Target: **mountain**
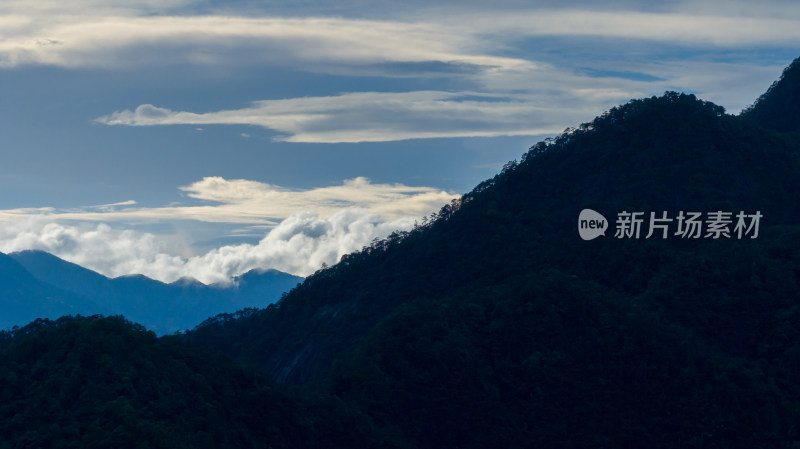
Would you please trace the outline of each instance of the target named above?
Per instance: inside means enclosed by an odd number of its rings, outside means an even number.
[[[800,350],[800,202],[800,141],[797,135],[778,132],[748,115],[726,115],[723,108],[690,95],[668,92],[664,96],[631,101],[551,140],[537,144],[518,162],[508,163],[501,174],[481,184],[415,231],[397,234],[310,277],[273,307],[229,319],[208,321],[186,338],[262,367],[277,380],[323,390],[368,413],[388,432],[402,435],[405,447],[792,447],[800,443],[795,422],[800,422],[800,384],[796,379]],[[641,212],[643,217],[670,217],[669,238],[646,238],[647,222],[640,238],[614,238],[618,217],[625,212]],[[600,212],[611,221],[607,236],[590,241],[581,240],[576,229],[579,212],[587,207]],[[700,212],[704,232],[697,239],[677,236],[680,212]],[[708,235],[714,213],[730,213],[732,238]],[[736,238],[736,216],[761,217],[759,234]],[[800,96],[772,100],[791,79],[785,76],[758,104],[799,104]]]
[[[730,263],[749,251],[760,255],[765,245],[789,239],[800,218],[797,196],[800,186],[798,139],[766,130],[736,116],[725,115],[722,108],[685,94],[668,93],[664,96],[632,101],[556,139],[536,145],[517,163],[508,164],[504,172],[475,188],[458,203],[445,207],[433,223],[407,234],[400,232],[362,253],[345,257],[342,262],[308,279],[277,306],[220,327],[230,327],[235,347],[224,350],[260,363],[279,380],[305,384],[337,356],[364,341],[380,320],[408,303],[423,303],[470,294],[474,291],[554,269],[629,297],[645,295],[657,280],[669,287],[669,277],[706,257],[726,264],[715,267],[715,277],[733,273]],[[764,217],[759,239],[720,242],[710,239],[619,239],[610,236],[587,243],[578,239],[575,221],[583,208],[596,209],[612,220],[622,211],[665,212],[674,219],[680,211],[760,212]],[[241,327],[261,335],[258,339],[240,340]],[[209,329],[215,342],[229,341],[215,331]],[[734,259],[716,259],[728,251]],[[700,285],[696,295],[707,294]],[[665,305],[671,310],[678,306],[673,302]],[[268,348],[261,347],[260,341],[270,342]],[[727,329],[719,338],[736,329]],[[207,330],[199,329],[198,338]]]
[[[134,448],[309,448],[314,447],[345,448],[374,446],[366,436],[371,433],[357,425],[365,418],[354,416],[334,402],[280,388],[257,373],[169,337],[159,339],[152,333],[121,318],[65,318],[56,321],[38,320],[13,332],[0,333],[0,448],[35,447],[64,448],[72,447],[91,448],[129,447]]]
[[[781,78],[773,83],[771,87],[751,106],[742,112],[743,117],[765,128],[785,132],[800,132],[800,104],[796,101],[800,96],[800,57],[791,63],[783,72]]]
[[[9,447],[32,447],[56,440],[65,447],[103,447],[142,443],[143,447],[225,445],[289,447],[472,448],[502,447],[795,448],[800,446],[800,227],[800,135],[746,113],[735,116],[692,95],[668,92],[662,96],[630,101],[557,137],[534,145],[525,155],[411,231],[398,232],[315,273],[273,305],[210,318],[190,332],[160,338],[113,317],[37,322],[15,332],[0,333],[0,381],[5,385],[0,410]],[[787,74],[755,104],[763,110],[800,103]],[[603,216],[605,235],[584,241],[579,234],[579,215],[587,208]],[[115,438],[110,441],[85,441],[86,429]],[[628,230],[635,213],[642,215],[641,236]],[[686,231],[693,222],[702,226],[698,236]]]
[[[23,251],[6,255],[20,266],[17,268],[28,273],[27,277],[18,278],[17,282],[42,284],[70,293],[64,298],[84,298],[83,302],[67,303],[68,308],[54,309],[41,308],[35,303],[31,304],[25,321],[18,321],[9,316],[0,321],[0,328],[23,324],[35,318],[55,318],[67,314],[89,314],[100,313],[124,316],[160,333],[169,333],[192,328],[210,316],[223,313],[229,313],[249,307],[265,306],[277,300],[281,294],[293,288],[302,278],[273,270],[267,271],[254,270],[237,277],[229,284],[205,285],[195,280],[183,279],[169,285],[140,275],[125,276],[112,279],[42,251]]]
[[[78,313],[94,314],[99,313],[107,313],[108,311],[90,299],[86,297],[41,281],[30,274],[24,267],[11,257],[0,252],[0,308],[2,312],[0,316],[0,330],[15,325],[21,325],[43,316],[49,316],[54,317]]]
[[[303,281],[303,278],[291,275],[272,269],[265,270],[259,269],[253,269],[233,279],[233,288],[231,288],[229,296],[234,304],[237,310],[244,308],[257,307],[264,307],[264,298],[270,298],[271,302],[275,302],[282,294],[289,291]],[[215,287],[219,289],[223,289],[229,288],[225,285],[216,285]]]

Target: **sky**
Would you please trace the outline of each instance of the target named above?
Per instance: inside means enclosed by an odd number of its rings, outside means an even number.
[[[587,121],[616,105],[671,90],[693,93],[735,114],[755,101],[800,53],[800,6],[791,1],[740,2],[706,1],[516,1],[400,2],[349,0],[327,1],[172,0],[4,0],[0,5],[0,252],[40,249],[112,277],[140,273],[169,283],[187,275],[207,283],[224,282],[253,268],[274,269],[304,276],[398,229],[406,229],[494,174],[537,142]]]

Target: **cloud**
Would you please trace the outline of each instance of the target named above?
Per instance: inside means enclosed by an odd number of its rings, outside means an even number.
[[[788,45],[800,38],[797,15],[786,14],[781,17],[768,17],[756,15],[735,16],[725,9],[719,8],[715,12],[698,13],[644,12],[626,10],[606,11],[579,9],[564,9],[509,11],[494,14],[476,13],[456,16],[445,25],[458,30],[458,23],[464,23],[463,30],[496,30],[500,22],[504,33],[519,36],[559,36],[621,38],[683,44],[691,46]]]
[[[385,63],[390,61],[411,62],[444,61],[491,67],[513,67],[525,61],[488,54],[478,54],[460,50],[463,37],[448,32],[432,23],[406,23],[390,21],[336,18],[233,17],[229,16],[152,16],[148,17],[108,16],[95,17],[57,16],[34,17],[23,16],[0,16],[0,22],[7,26],[0,40],[0,64],[9,67],[28,64],[68,66],[128,66],[141,63],[185,61],[203,64],[215,64],[223,62],[251,63],[257,61],[293,67],[335,62],[347,64]],[[58,45],[37,45],[37,42],[58,42]],[[150,48],[146,53],[136,49],[143,47]],[[158,51],[152,51],[152,45],[158,45]]]
[[[487,73],[477,76],[486,91],[468,91],[356,92],[329,96],[257,101],[243,108],[206,112],[175,111],[148,104],[129,110],[117,111],[96,119],[97,123],[121,126],[214,125],[242,125],[263,127],[278,133],[276,140],[315,143],[375,142],[430,138],[517,136],[557,134],[567,127],[587,121],[627,99],[660,94],[667,90],[689,91],[736,111],[746,106],[766,88],[760,80],[773,79],[780,74],[781,66],[712,62],[656,62],[640,61],[598,63],[595,70],[585,70],[584,74],[542,63],[517,69]],[[622,69],[635,75],[626,78],[617,75]],[[600,76],[605,71],[611,75]]]
[[[92,206],[86,208],[90,210],[95,210],[105,212],[111,212],[122,206],[132,206],[138,204],[134,199],[125,201],[107,204]]]
[[[109,276],[142,274],[168,282],[187,275],[208,283],[226,281],[253,268],[272,268],[303,276],[313,273],[324,263],[333,264],[343,255],[362,248],[376,238],[383,238],[395,230],[411,228],[416,218],[438,210],[458,195],[429,187],[417,187],[400,184],[374,184],[364,177],[345,180],[342,184],[305,190],[293,189],[242,179],[229,180],[219,177],[208,177],[179,188],[193,204],[148,208],[140,207],[132,200],[78,209],[32,208],[0,211],[0,252],[11,252],[29,249],[43,250]],[[179,220],[228,224],[239,228],[232,235],[259,233],[263,237],[258,244],[225,245],[197,255],[191,234],[158,234],[131,229],[130,224],[174,223]],[[113,227],[106,223],[119,223]]]
[[[175,111],[150,105],[142,105],[133,110],[123,110],[98,118],[96,122],[109,125],[145,126],[186,124],[193,125],[223,124],[261,126],[284,134],[278,139],[293,142],[333,143],[344,142],[375,142],[422,138],[449,137],[488,137],[504,135],[537,135],[557,133],[564,129],[562,124],[585,120],[602,111],[604,103],[621,101],[629,93],[616,90],[603,91],[589,87],[578,93],[589,100],[589,106],[577,107],[571,105],[560,108],[553,105],[539,106],[535,100],[525,95],[507,95],[466,92],[421,91],[397,93],[373,92],[351,93],[332,96],[259,101],[246,108],[203,113]]]
[[[413,6],[399,14],[385,3],[370,8],[369,18],[352,16],[362,2],[314,3],[315,17],[303,17],[304,10],[274,4],[260,10],[248,3],[247,17],[235,8],[214,10],[207,2],[174,1],[164,6],[143,0],[120,7],[89,0],[73,1],[74,7],[98,6],[83,15],[70,14],[55,1],[27,11],[19,1],[0,9],[0,67],[12,68],[28,65],[119,68],[188,63],[214,67],[233,72],[258,66],[347,76],[395,78],[437,79],[453,91],[349,92],[333,95],[256,101],[240,108],[194,111],[157,104],[126,104],[96,121],[110,125],[143,126],[189,124],[197,127],[213,124],[252,125],[276,131],[278,140],[315,143],[370,142],[446,137],[481,137],[552,134],[590,118],[627,99],[674,90],[692,91],[734,110],[743,107],[764,89],[756,80],[768,78],[758,61],[716,68],[717,84],[708,80],[709,70],[687,60],[686,50],[710,51],[792,47],[800,38],[800,10],[788,3],[768,3],[755,9],[742,2],[721,8],[718,2],[671,2],[656,8],[640,2],[618,1],[599,6],[588,2],[571,2],[566,8],[547,1],[534,8],[512,1],[500,8],[487,9],[472,1],[466,8]],[[639,72],[640,79],[588,76],[594,68],[646,61],[652,48],[678,48],[683,50],[660,60],[675,68],[668,76],[658,70]],[[641,46],[636,57],[629,48],[622,55],[603,47],[612,41]],[[552,51],[537,51],[538,42],[569,38],[571,44],[557,44]],[[576,48],[593,49],[564,63]],[[550,64],[536,58],[558,60]]]
[[[0,226],[0,251],[11,252],[29,249],[42,250],[111,276],[147,271],[152,273],[160,267],[180,266],[180,257],[168,255],[179,251],[180,243],[164,238],[158,239],[155,235],[128,230],[116,230],[103,223],[95,226],[79,225],[66,225],[53,222],[47,218],[33,216],[25,219],[2,222]],[[170,277],[169,271],[159,274],[159,278]]]
[[[232,277],[256,268],[272,268],[302,276],[310,275],[325,263],[331,265],[339,261],[342,255],[361,249],[376,238],[383,238],[395,230],[412,228],[414,220],[411,216],[389,220],[361,208],[345,208],[324,219],[314,212],[306,211],[291,215],[269,231],[258,244],[226,245],[198,256],[180,257],[181,252],[187,251],[187,243],[180,238],[124,229],[115,229],[105,224],[89,225],[70,225],[53,222],[40,216],[0,223],[0,251],[11,252],[29,249],[43,250],[111,277],[132,274],[141,274],[166,282],[171,282],[185,276],[193,277],[205,283],[228,282]]]
[[[391,220],[411,216],[422,216],[437,210],[459,195],[431,187],[396,184],[373,184],[368,178],[362,177],[346,180],[340,185],[321,187],[303,190],[286,188],[266,183],[241,179],[228,180],[221,177],[206,177],[201,180],[179,188],[188,198],[195,200],[190,203],[157,207],[136,207],[136,202],[132,200],[113,204],[64,210],[50,207],[0,210],[0,220],[15,220],[35,215],[61,221],[98,222],[120,221],[129,223],[186,220],[204,222],[274,226],[280,221],[294,214],[304,211],[313,211],[326,218],[344,208],[360,208]]]
[[[341,185],[302,190],[294,190],[259,182],[244,180],[229,180],[219,177],[207,177],[199,181],[180,188],[190,197],[201,200],[211,201],[257,213],[268,213],[270,217],[282,218],[301,210],[314,210],[325,216],[330,215],[344,207],[357,207],[390,218],[425,215],[439,208],[458,195],[429,187],[416,187],[399,184],[373,184],[368,178],[362,177],[346,180]]]
[[[489,69],[511,70],[529,61],[497,54],[497,49],[510,46],[523,38],[549,36],[596,37],[646,40],[692,46],[727,47],[745,45],[793,45],[800,37],[796,8],[789,8],[780,16],[748,14],[735,16],[725,9],[699,15],[693,12],[643,12],[627,10],[605,11],[578,9],[550,9],[486,10],[462,13],[434,10],[435,16],[408,17],[405,21],[335,17],[276,17],[256,14],[252,17],[207,14],[198,15],[185,11],[169,15],[170,8],[154,9],[152,2],[138,2],[127,8],[100,8],[98,12],[78,15],[53,8],[27,10],[21,7],[6,8],[0,19],[4,31],[0,39],[0,64],[7,67],[28,64],[69,66],[127,66],[135,64],[181,60],[203,64],[264,62],[292,67],[317,66],[332,63],[346,65],[383,64],[391,62],[436,62],[468,64]],[[91,11],[83,1],[83,11]]]
[[[413,225],[413,218],[407,217],[386,221],[376,214],[370,213],[363,209],[349,208],[337,212],[326,219],[321,218],[314,212],[302,212],[289,217],[272,230],[256,245],[243,244],[218,248],[202,256],[188,260],[186,266],[187,272],[199,279],[219,279],[248,271],[254,268],[273,267],[280,270],[303,276],[310,275],[324,263],[331,265],[339,261],[342,255],[348,254],[370,244],[373,239],[385,237],[395,230],[409,230]]]
[[[102,5],[109,2],[80,1],[63,8],[53,1],[34,9],[15,1],[0,9],[0,67],[11,68],[26,65],[52,65],[68,67],[124,67],[171,64],[178,62],[225,67],[258,64],[325,73],[392,77],[415,76],[476,77],[527,71],[538,64],[519,48],[528,39],[562,37],[583,39],[590,43],[598,38],[624,39],[690,47],[713,48],[793,46],[800,37],[800,10],[781,4],[781,15],[774,14],[778,7],[762,7],[760,12],[740,5],[736,8],[702,7],[692,10],[684,5],[658,12],[642,12],[643,5],[628,5],[634,9],[605,10],[570,8],[465,9],[462,13],[445,8],[430,9],[418,8],[404,15],[404,20],[372,18],[272,16],[256,11],[249,17],[192,12],[191,2],[176,1],[161,7],[155,2],[126,2],[125,7]]]

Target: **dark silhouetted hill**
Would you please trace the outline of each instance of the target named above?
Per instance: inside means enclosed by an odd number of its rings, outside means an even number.
[[[795,423],[800,421],[800,384],[796,380],[800,349],[800,256],[800,139],[775,132],[693,96],[670,92],[663,96],[631,101],[551,141],[539,143],[521,158],[410,233],[398,233],[312,276],[273,307],[227,319],[209,320],[188,337],[259,366],[281,381],[321,389],[369,413],[389,431],[401,433],[408,447],[789,447],[800,442]],[[656,238],[624,239],[613,238],[617,214],[625,211],[677,215],[681,211],[762,214],[758,239]],[[577,215],[584,208],[596,209],[612,221],[606,237],[587,242],[578,238]]]
[[[415,231],[396,235],[311,277],[276,307],[267,309],[238,322],[229,323],[231,330],[243,327],[263,335],[258,339],[241,339],[234,333],[230,340],[234,354],[260,360],[278,379],[304,384],[341,352],[362,341],[377,321],[405,303],[424,302],[501,283],[544,270],[558,270],[627,295],[643,295],[655,280],[710,251],[733,252],[763,251],[763,246],[788,237],[800,219],[797,195],[800,185],[798,142],[723,113],[722,108],[685,94],[669,93],[664,96],[632,101],[549,143],[541,143],[530,150],[520,163],[509,164],[505,171],[464,196],[460,204],[446,207],[438,220]],[[666,212],[674,219],[679,211],[760,211],[764,217],[758,240],[644,239],[646,228],[639,240],[613,238],[614,225],[606,238],[584,243],[577,235],[576,224],[579,211],[586,207],[596,209],[613,221],[619,211]],[[728,274],[733,267],[727,264],[716,269]],[[268,341],[269,351],[256,343]],[[222,336],[212,332],[215,342]]]
[[[0,332],[0,448],[42,447],[57,448],[232,448],[344,448],[377,446],[364,436],[371,432],[360,427],[364,417],[357,418],[339,404],[277,387],[263,376],[169,337],[159,339],[151,332],[120,318],[64,318],[57,321],[38,320],[13,332]]]
[[[743,117],[765,128],[783,132],[800,132],[800,103],[798,99],[800,95],[800,58],[793,61],[783,72],[781,78],[773,83],[767,91],[753,105],[742,112]]]

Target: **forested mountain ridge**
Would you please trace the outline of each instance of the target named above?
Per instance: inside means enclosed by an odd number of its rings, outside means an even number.
[[[800,283],[800,142],[796,134],[768,130],[748,115],[730,116],[720,107],[690,95],[668,92],[664,96],[632,101],[552,140],[536,144],[529,152],[412,232],[398,233],[309,278],[275,306],[243,316],[209,321],[187,337],[263,367],[276,379],[329,392],[369,412],[379,422],[405,436],[413,447],[676,447],[792,447],[799,442],[800,385],[793,375],[800,366]],[[614,238],[614,219],[625,210],[676,217],[682,211],[761,214],[758,238],[644,238]],[[583,208],[599,210],[612,222],[607,236],[588,242],[580,240],[575,223]],[[769,97],[794,80],[785,76],[758,104],[769,105]]]
[[[794,448],[800,446],[800,274],[800,141],[796,128],[774,130],[747,114],[728,116],[721,107],[689,95],[669,92],[662,96],[631,101],[555,138],[535,145],[522,158],[408,232],[399,232],[312,275],[273,306],[213,317],[190,332],[160,339],[117,318],[64,320],[0,334],[0,381],[15,388],[3,389],[3,416],[26,416],[25,422],[59,422],[58,428],[45,430],[76,446],[93,447],[135,441],[146,447],[163,447],[116,422],[98,421],[98,410],[118,410],[177,445],[308,447],[467,448],[505,447]],[[681,212],[701,212],[705,227],[712,211],[761,215],[759,230],[737,238],[731,222],[728,237],[678,235],[676,219]],[[670,217],[668,238],[647,237],[647,221],[639,238],[614,235],[622,212]],[[165,384],[172,369],[192,380],[166,397],[147,396],[151,390],[119,384],[129,370],[144,385]],[[605,236],[584,242],[578,234],[578,215],[586,207],[598,211],[610,222]],[[87,446],[77,433],[57,433],[92,421],[107,434],[120,426],[119,439]],[[766,114],[772,106],[799,103],[800,97],[772,101],[774,95],[789,95],[796,80],[786,74],[755,106]],[[98,352],[105,368],[92,379],[106,394],[83,397],[80,370]],[[44,431],[34,425],[0,427],[10,447],[27,447]],[[71,397],[60,391],[73,391],[84,401],[70,409]],[[38,402],[19,391],[45,392]],[[118,398],[120,408],[102,408]]]
[[[751,106],[743,111],[741,115],[748,120],[768,129],[786,132],[800,132],[800,105],[797,100],[800,96],[800,58],[785,68],[779,80],[775,81],[765,93]]]
[[[800,217],[796,191],[800,191],[798,139],[766,130],[738,117],[725,115],[722,108],[685,94],[669,93],[661,97],[633,101],[553,140],[535,145],[519,163],[509,163],[501,174],[485,182],[457,202],[444,208],[437,219],[410,233],[398,233],[358,254],[346,256],[340,264],[315,274],[276,306],[253,314],[241,320],[200,327],[194,334],[200,340],[206,332],[214,335],[206,342],[251,360],[258,360],[279,379],[304,384],[340,351],[363,339],[376,320],[405,302],[430,300],[491,285],[541,270],[559,270],[627,294],[641,294],[665,267],[676,268],[705,251],[753,251],[774,239],[788,239]],[[621,211],[664,212],[674,218],[679,211],[759,212],[764,216],[759,241],[715,241],[704,239],[613,239],[614,225],[606,237],[590,242],[579,241],[575,223],[582,208],[594,208],[611,220]],[[238,338],[245,331],[250,338]]]
[[[233,364],[227,359],[185,344],[170,336],[157,338],[154,333],[119,317],[64,318],[55,321],[38,320],[11,332],[0,333],[0,448],[42,447],[57,448],[107,448],[120,447],[143,448],[306,448],[319,447],[344,448],[377,446],[366,437],[372,433],[363,427],[368,422],[335,402],[280,388],[258,373]]]

